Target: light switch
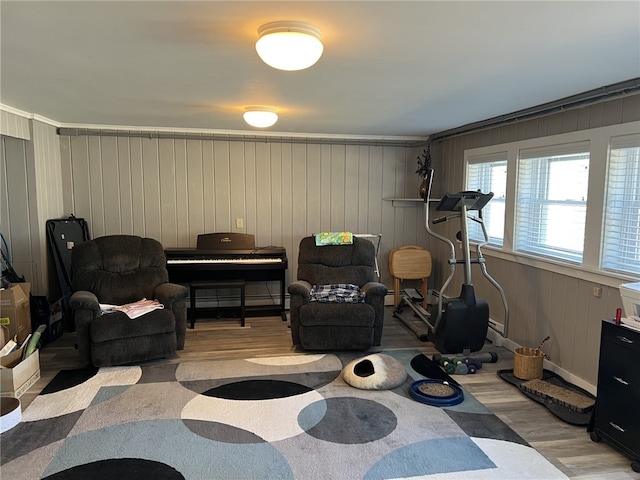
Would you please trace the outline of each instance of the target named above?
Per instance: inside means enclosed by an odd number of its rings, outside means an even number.
[[[243,222],[243,218],[236,218],[236,227],[237,229],[241,229],[244,228]]]

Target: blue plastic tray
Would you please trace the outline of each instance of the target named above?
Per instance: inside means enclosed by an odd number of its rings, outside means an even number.
[[[410,396],[415,400],[429,405],[443,407],[456,405],[460,403],[464,400],[464,394],[461,388],[458,386],[445,381],[432,379],[423,379],[412,383],[409,390]],[[453,394],[446,396],[434,396],[425,394],[419,390],[420,386],[427,383],[440,384],[445,384],[454,390]]]

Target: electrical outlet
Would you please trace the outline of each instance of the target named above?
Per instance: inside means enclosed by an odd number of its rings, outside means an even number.
[[[236,228],[240,229],[244,228],[243,222],[243,218],[236,218]]]
[[[595,297],[596,297],[600,298],[602,294],[602,287],[600,286],[593,286],[593,290],[592,290],[594,298]]]

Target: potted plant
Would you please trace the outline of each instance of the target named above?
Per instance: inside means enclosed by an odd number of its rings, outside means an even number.
[[[415,174],[418,174],[422,180],[420,185],[419,190],[420,197],[424,199],[427,194],[427,175],[431,169],[431,158],[430,145],[427,145],[427,148],[417,158],[417,163],[418,167]]]

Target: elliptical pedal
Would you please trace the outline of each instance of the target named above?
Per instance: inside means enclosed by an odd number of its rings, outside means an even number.
[[[408,289],[404,289],[405,294],[415,303],[422,303],[424,299],[423,295],[420,292],[413,288],[406,288]]]

